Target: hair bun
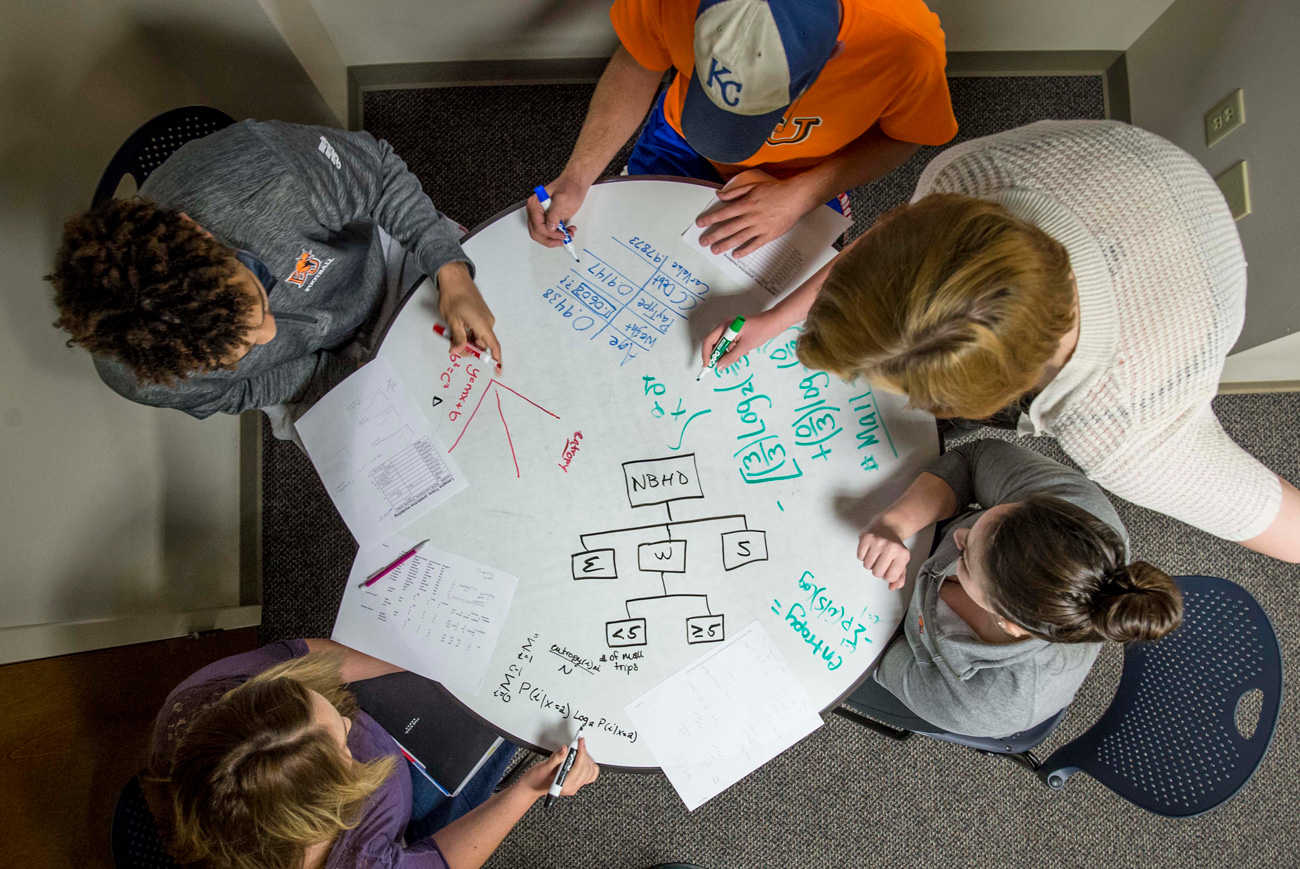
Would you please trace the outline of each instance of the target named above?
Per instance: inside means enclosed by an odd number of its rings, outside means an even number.
[[[1105,639],[1118,642],[1149,641],[1165,636],[1179,626],[1182,616],[1182,598],[1177,586],[1167,574],[1146,562],[1137,562],[1108,571],[1091,600],[1091,617],[1094,628]]]

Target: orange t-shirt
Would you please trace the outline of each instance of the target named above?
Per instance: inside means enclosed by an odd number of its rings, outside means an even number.
[[[826,64],[815,81],[791,106],[783,122],[754,155],[738,165],[716,165],[725,178],[758,165],[778,178],[797,174],[858,138],[878,121],[883,132],[896,140],[934,146],[948,142],[957,132],[945,74],[945,39],[937,17],[919,0],[843,0],[839,38],[845,50]],[[668,90],[664,108],[666,120],[680,135],[682,110],[694,64],[694,24],[699,0],[615,0],[609,16],[624,47],[642,66],[656,71],[674,67],[678,72]]]

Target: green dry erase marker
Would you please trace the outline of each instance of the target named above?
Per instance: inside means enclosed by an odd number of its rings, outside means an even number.
[[[725,354],[732,344],[738,337],[746,319],[742,316],[737,316],[727,328],[713,349],[707,362],[702,368],[700,373],[697,377],[697,383],[707,370],[714,367],[720,358]]]

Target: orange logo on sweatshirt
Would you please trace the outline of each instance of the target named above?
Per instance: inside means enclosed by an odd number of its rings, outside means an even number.
[[[313,255],[311,251],[303,250],[296,261],[293,273],[286,278],[287,282],[301,288],[308,278],[319,270],[321,265],[320,260]]]
[[[918,615],[918,625],[920,633],[924,634],[924,623],[922,615]]]

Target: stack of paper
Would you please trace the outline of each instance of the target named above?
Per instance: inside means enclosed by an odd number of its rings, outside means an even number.
[[[803,688],[757,620],[714,651],[698,659],[625,707],[626,711],[689,810],[694,810],[821,726],[823,722]]]

